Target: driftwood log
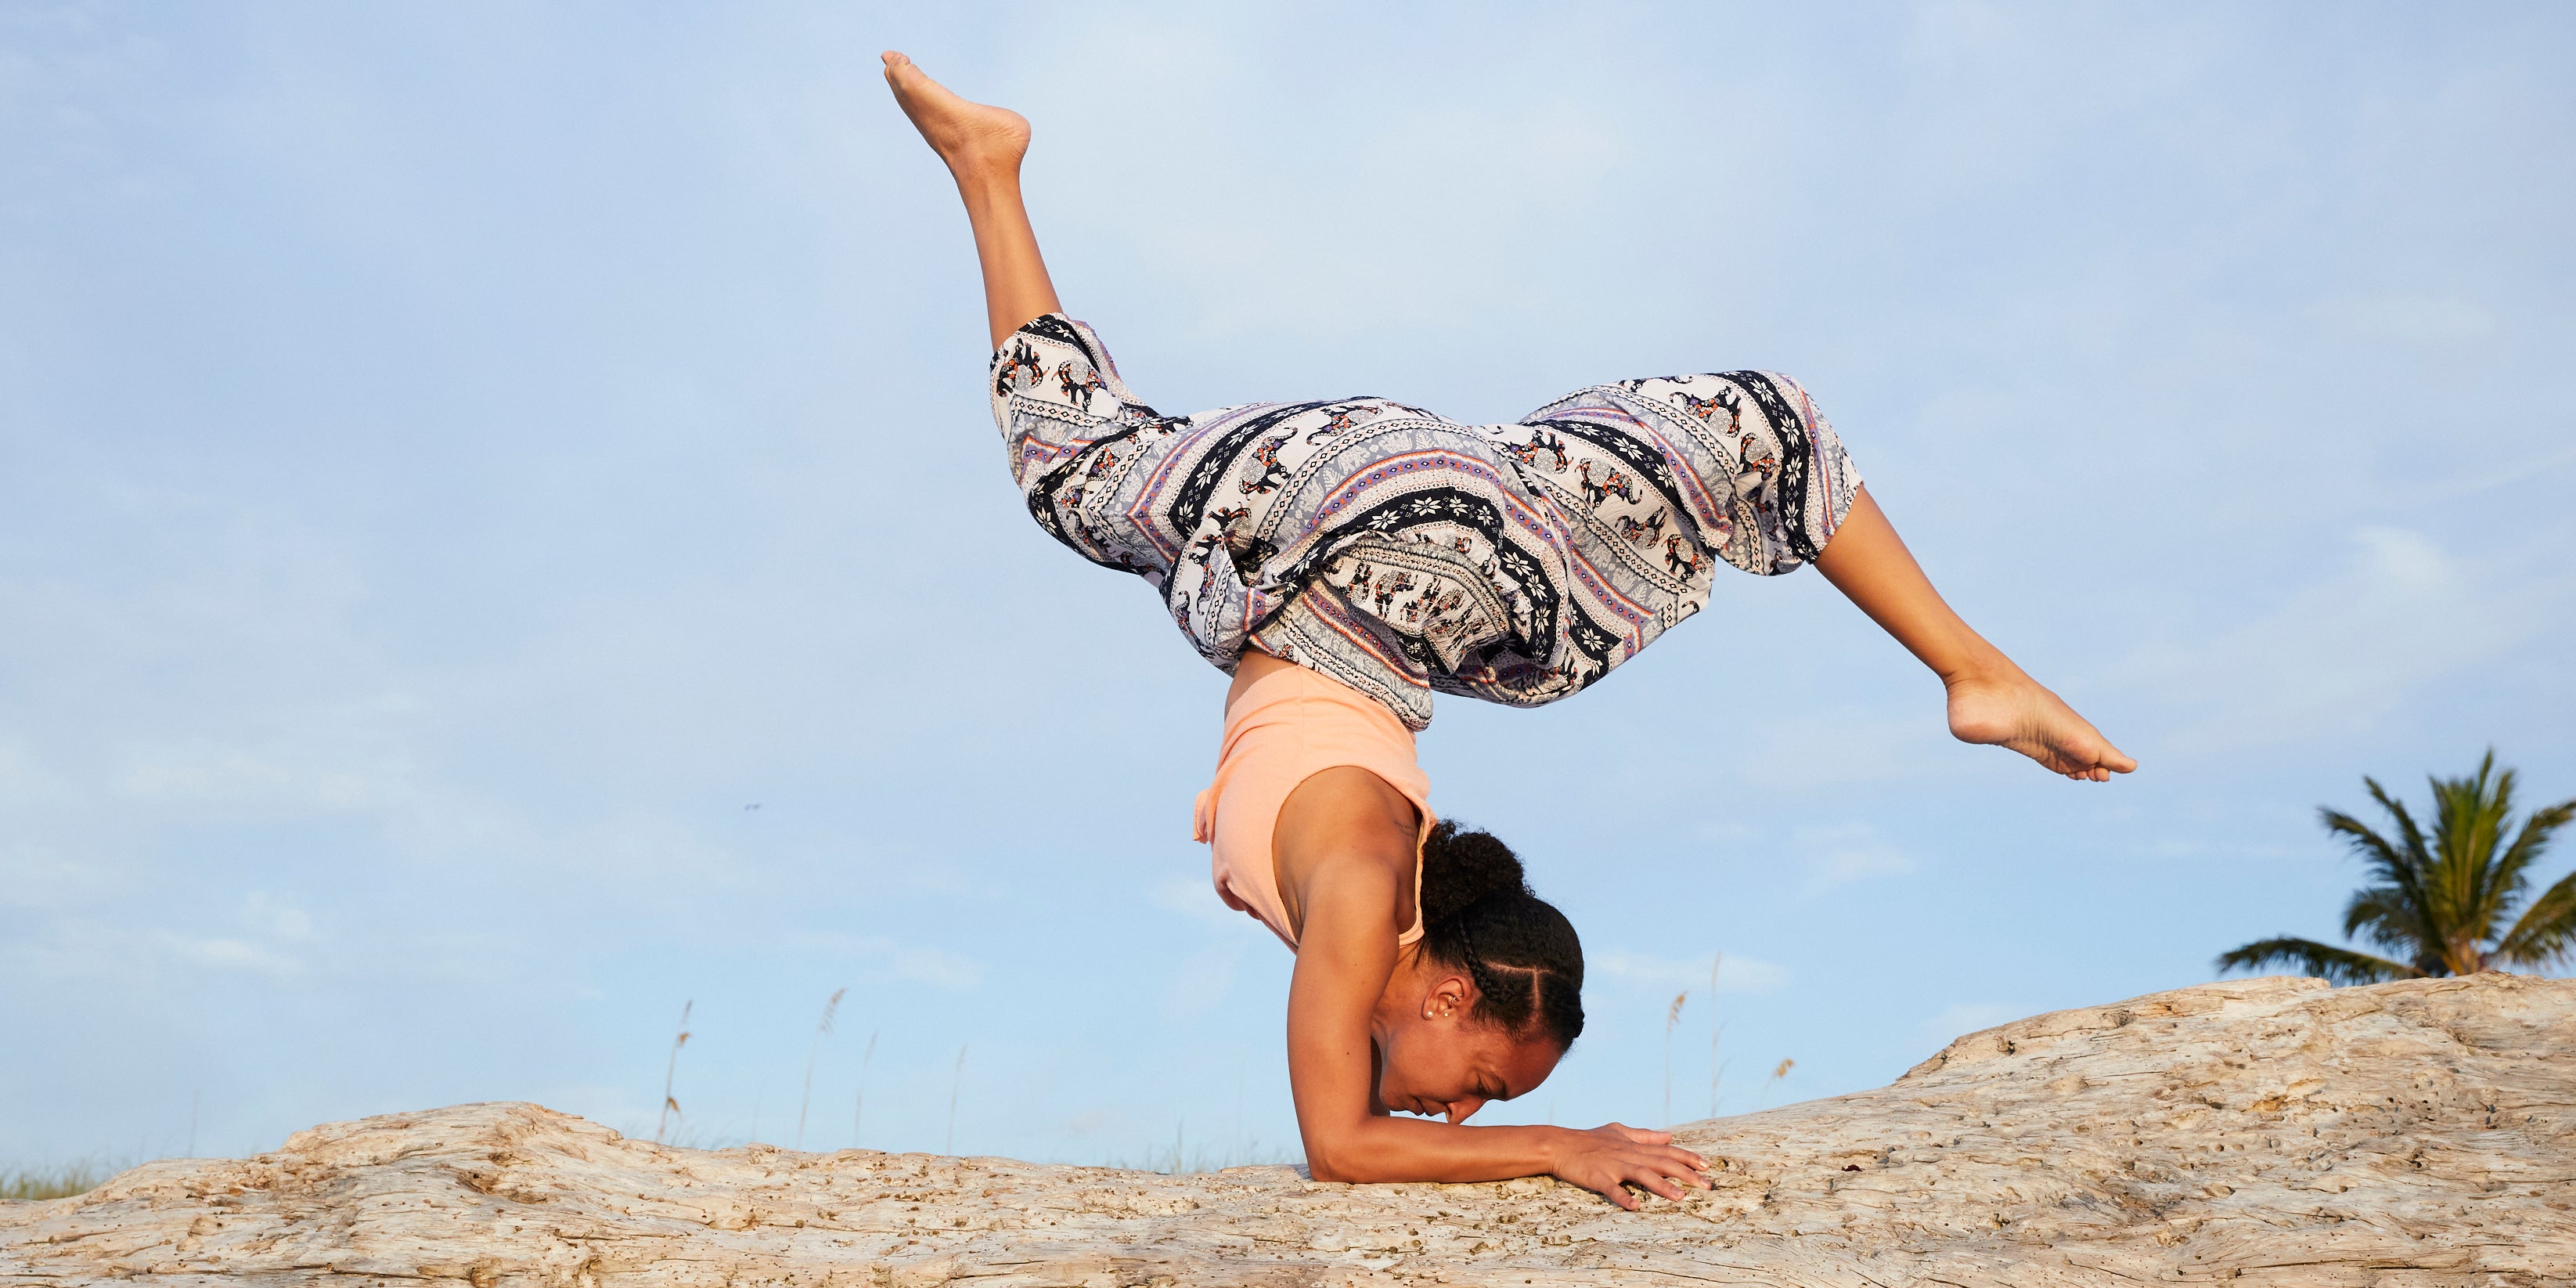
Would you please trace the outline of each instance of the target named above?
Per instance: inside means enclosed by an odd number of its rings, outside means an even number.
[[[1545,1178],[1484,1185],[1320,1185],[1283,1166],[1182,1175],[859,1151],[809,1155],[762,1146],[713,1152],[661,1147],[529,1104],[483,1104],[316,1127],[253,1160],[164,1161],[135,1168],[88,1195],[0,1207],[0,1283],[53,1285],[117,1279],[200,1286],[457,1279],[475,1288],[506,1284],[1185,1285],[1496,1284],[2090,1285],[2230,1281],[2243,1285],[2532,1285],[2576,1283],[2576,981],[2488,975],[2339,989],[2283,978],[2219,983],[2028,1019],[1961,1038],[1887,1088],[1691,1126],[1685,1139],[1720,1162],[1715,1192],[1633,1214]]]

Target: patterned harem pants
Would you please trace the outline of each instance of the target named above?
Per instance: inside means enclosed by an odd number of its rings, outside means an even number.
[[[1374,696],[1415,730],[1428,725],[1434,691],[1526,707],[1580,691],[1705,605],[1716,559],[1756,574],[1784,574],[1816,556],[1845,517],[1861,478],[1803,389],[1783,375],[1748,371],[1627,380],[1577,391],[1510,425],[1467,426],[1386,398],[1245,405],[1165,417],[1133,396],[1090,327],[1053,313],[1029,322],[991,360],[992,406],[1032,516],[1049,533],[1093,562],[1144,576],[1201,655],[1230,674],[1248,643]]]

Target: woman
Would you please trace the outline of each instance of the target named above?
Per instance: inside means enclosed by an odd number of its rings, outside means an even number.
[[[1581,949],[1570,924],[1529,891],[1507,847],[1434,818],[1411,736],[1430,721],[1432,691],[1535,706],[1583,689],[1704,604],[1714,562],[1775,574],[1809,563],[1943,679],[1954,736],[2009,747],[2072,779],[2100,781],[2135,764],[1958,618],[1939,597],[1867,493],[1836,437],[1794,381],[1756,371],[1624,381],[1578,392],[1511,426],[1467,427],[1383,398],[1238,406],[1189,417],[1164,417],[1130,393],[1094,332],[1062,315],[1019,195],[1029,125],[1014,112],[962,100],[892,51],[884,69],[899,104],[954,175],[972,223],[989,308],[994,409],[1035,520],[1087,559],[1145,576],[1205,657],[1233,675],[1216,778],[1197,806],[1221,898],[1261,920],[1297,953],[1287,1014],[1291,1083],[1307,1160],[1318,1180],[1464,1182],[1550,1173],[1635,1208],[1631,1185],[1671,1199],[1706,1184],[1703,1160],[1658,1131],[1463,1126],[1485,1102],[1522,1095],[1545,1078],[1581,1029]]]

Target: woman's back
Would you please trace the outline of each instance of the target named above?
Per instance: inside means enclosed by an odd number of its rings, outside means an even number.
[[[1212,878],[1224,903],[1259,919],[1293,949],[1297,945],[1302,917],[1283,894],[1278,876],[1279,828],[1284,807],[1309,781],[1340,767],[1363,769],[1410,803],[1418,819],[1414,826],[1415,871],[1404,899],[1412,911],[1398,942],[1406,945],[1419,938],[1419,843],[1437,821],[1428,804],[1429,781],[1417,763],[1413,733],[1380,704],[1328,678],[1254,650],[1244,652],[1226,702],[1223,741],[1213,782],[1197,797],[1195,838],[1211,845]]]

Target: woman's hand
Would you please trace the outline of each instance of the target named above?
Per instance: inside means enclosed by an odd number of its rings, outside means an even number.
[[[1623,1208],[1633,1211],[1641,1204],[1626,1187],[1631,1183],[1668,1199],[1681,1200],[1683,1185],[1706,1190],[1714,1184],[1702,1175],[1708,1167],[1704,1157],[1671,1144],[1672,1133],[1628,1128],[1615,1122],[1587,1131],[1562,1129],[1551,1153],[1550,1172],[1559,1179],[1600,1193]]]

